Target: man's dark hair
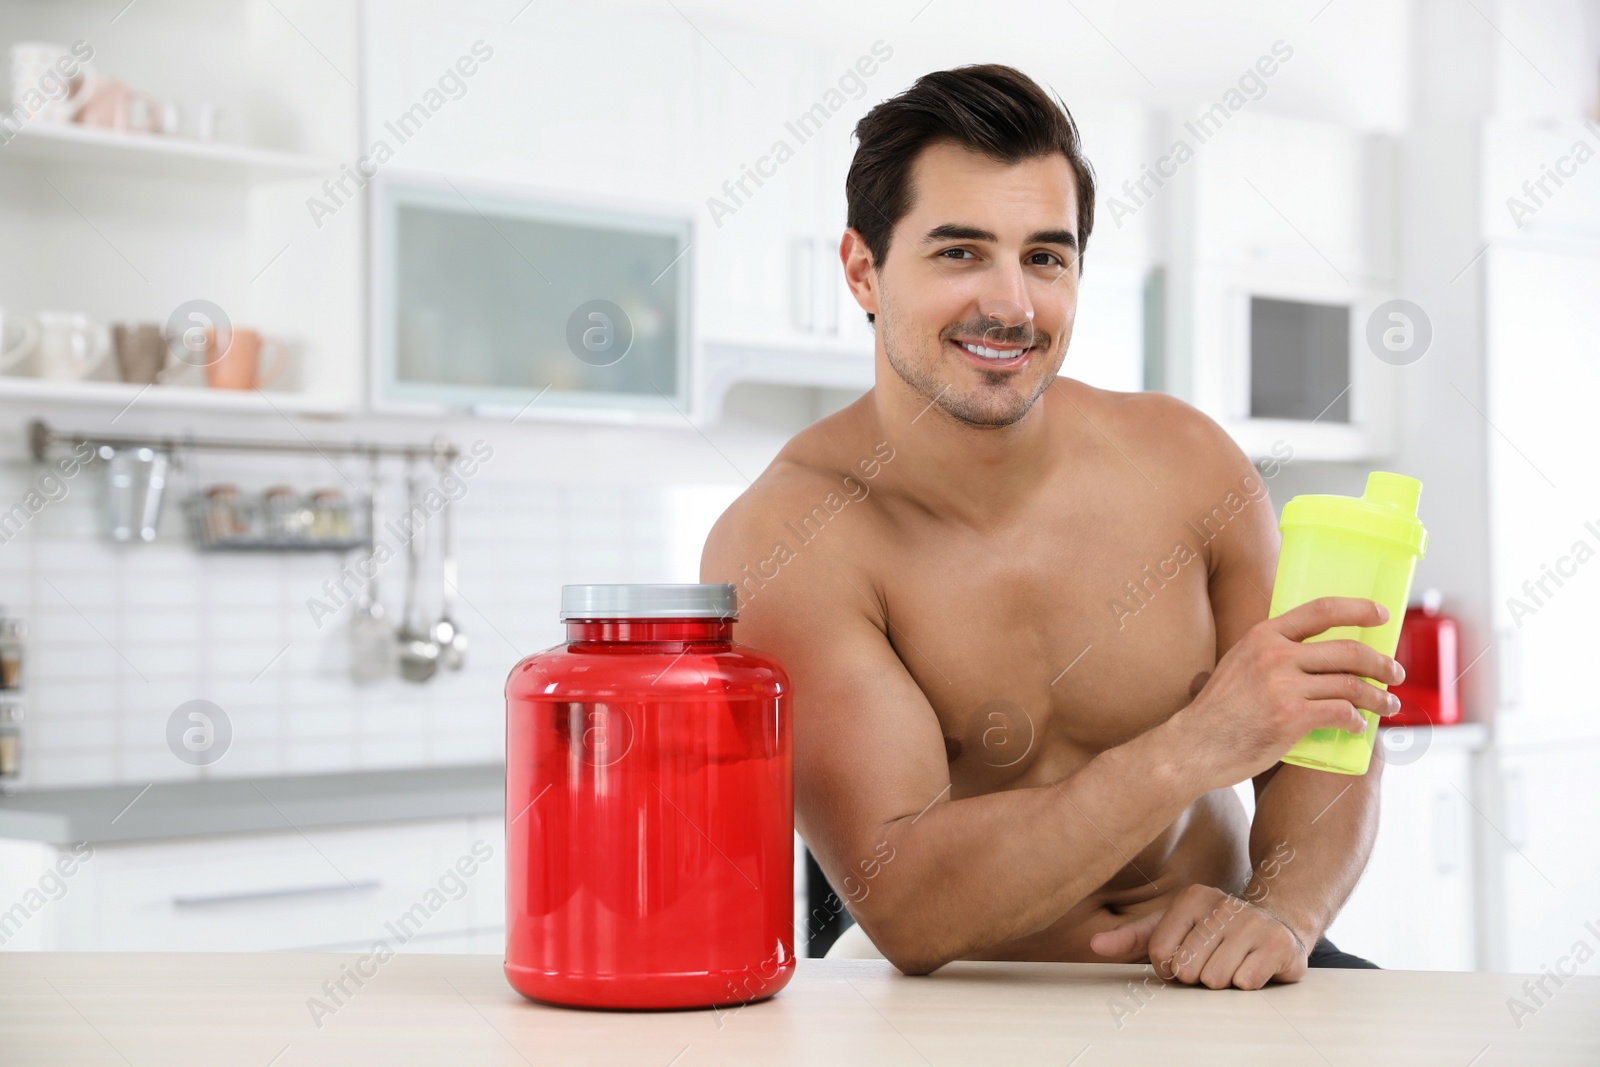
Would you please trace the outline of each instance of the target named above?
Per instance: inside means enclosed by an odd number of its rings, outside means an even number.
[[[934,143],[951,142],[1007,165],[1060,152],[1072,168],[1077,190],[1077,252],[1080,271],[1093,220],[1095,196],[1094,173],[1082,153],[1080,134],[1069,111],[1028,76],[1005,64],[970,65],[924,75],[902,93],[873,107],[854,128],[858,146],[846,177],[847,225],[862,235],[877,268],[885,262],[894,226],[910,211],[914,193],[909,178],[912,164],[922,149]]]

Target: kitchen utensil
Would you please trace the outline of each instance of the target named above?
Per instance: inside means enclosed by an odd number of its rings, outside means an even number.
[[[206,355],[205,374],[207,386],[214,389],[245,390],[264,388],[274,383],[286,368],[288,360],[287,344],[277,338],[265,338],[256,330],[234,326],[230,337],[224,339],[226,350],[218,351],[217,335],[214,329],[206,329]],[[263,372],[262,368],[269,358],[273,361],[270,372]]]
[[[392,675],[396,669],[398,651],[394,633],[384,616],[384,610],[378,595],[377,574],[373,566],[373,577],[361,586],[352,618],[350,634],[351,646],[351,666],[353,681],[364,684],[375,682]],[[375,536],[381,511],[380,496],[381,482],[374,461],[369,480],[368,503],[368,531]]]
[[[137,384],[155,384],[163,379],[168,360],[168,342],[159,323],[117,323],[112,328],[112,343],[122,381]]]
[[[1337,627],[1306,639],[1306,643],[1337,639],[1357,639],[1383,654],[1394,656],[1416,563],[1426,551],[1427,532],[1416,516],[1421,483],[1403,475],[1379,471],[1370,473],[1362,498],[1321,494],[1296,496],[1285,505],[1280,526],[1283,537],[1269,614],[1273,618],[1294,607],[1322,596],[1370,598],[1389,610],[1388,621],[1373,628]],[[1291,748],[1282,761],[1309,768],[1359,776],[1367,771],[1378,727],[1383,720],[1374,712],[1359,710],[1368,726],[1360,735],[1336,728],[1312,730]],[[1367,678],[1367,682],[1384,689],[1384,683]]]
[[[39,336],[38,326],[28,317],[6,312],[0,307],[0,373],[10,373],[14,368],[23,367],[30,355],[34,352]]]
[[[724,585],[566,585],[561,599],[568,640],[515,665],[506,683],[507,979],[522,994],[543,1001],[592,1007],[647,1009],[702,1007],[759,1000],[777,993],[793,975],[793,893],[792,688],[778,661],[732,641],[737,589]]]
[[[124,541],[131,540],[135,506],[134,494],[135,479],[134,462],[130,450],[101,446],[99,453],[100,458],[106,461],[107,493],[106,519],[109,536],[114,540]]]
[[[143,469],[141,508],[138,529],[138,539],[147,542],[155,541],[157,534],[166,481],[169,458],[166,452],[141,448],[137,457]]]
[[[110,351],[109,335],[87,315],[75,312],[45,311],[38,315],[39,333],[34,362],[37,376],[44,380],[67,381],[82,380],[94,372]]]
[[[146,447],[124,448],[101,446],[99,456],[107,461],[107,531],[112,540],[127,542],[137,539],[148,542],[155,540],[164,492],[168,460],[167,453]]]
[[[18,42],[10,48],[11,74],[11,104],[28,118],[53,123],[69,123],[85,101],[92,74],[89,64],[79,59],[79,54],[93,54],[81,40],[72,49],[64,45],[41,42]]]
[[[454,542],[453,501],[446,495],[440,518],[441,524],[442,573],[442,601],[440,618],[435,622],[432,631],[432,639],[439,648],[442,665],[451,670],[460,670],[464,663],[464,656],[468,646],[467,637],[453,618],[453,612],[458,578]]]
[[[425,512],[418,499],[418,484],[415,476],[408,471],[407,482],[408,517],[411,524],[407,547],[407,579],[403,617],[397,635],[399,646],[399,668],[402,677],[411,682],[426,682],[438,671],[441,648],[434,641],[429,630],[420,621],[420,608],[417,602],[417,587],[420,566],[425,545],[425,523],[417,517]]]

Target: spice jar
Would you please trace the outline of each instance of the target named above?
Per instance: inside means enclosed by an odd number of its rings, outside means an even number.
[[[352,536],[350,509],[342,493],[336,489],[327,488],[313,491],[309,496],[312,518],[309,535],[316,540],[346,540]]]
[[[21,770],[21,724],[23,713],[22,704],[10,701],[0,701],[0,793],[9,794],[14,792]]]
[[[274,486],[263,491],[262,496],[266,536],[270,539],[282,541],[296,541],[306,538],[310,533],[314,517],[313,512],[293,489],[287,486]]]
[[[24,650],[25,624],[18,618],[0,618],[0,690],[14,690],[22,687],[22,677]]]
[[[530,998],[565,1005],[613,1008],[709,1007],[764,999],[780,990],[793,974],[793,822],[790,682],[777,660],[732,641],[737,595],[733,585],[577,585],[562,589],[567,641],[520,661],[507,681],[507,941],[505,971],[512,986]]]

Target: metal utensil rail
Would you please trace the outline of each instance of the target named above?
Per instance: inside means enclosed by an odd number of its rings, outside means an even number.
[[[53,445],[87,444],[117,448],[148,448],[172,454],[195,450],[336,455],[392,456],[408,460],[431,459],[438,467],[453,462],[460,454],[459,449],[445,437],[439,435],[426,445],[398,444],[370,441],[287,441],[183,435],[106,434],[56,430],[39,418],[28,424],[28,438],[31,452],[35,461],[43,461]]]

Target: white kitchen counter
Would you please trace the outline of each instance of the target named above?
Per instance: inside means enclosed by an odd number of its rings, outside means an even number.
[[[326,1064],[436,1065],[584,1063],[684,1067],[700,1064],[1043,1064],[1085,1067],[1113,1064],[1372,1066],[1405,1063],[1449,1067],[1600,1063],[1600,976],[1568,979],[1518,1028],[1506,1000],[1524,996],[1522,975],[1314,969],[1300,983],[1251,992],[1150,983],[1142,1003],[1133,997],[1149,970],[1121,965],[957,963],[929,977],[905,978],[881,961],[803,960],[791,985],[771,1001],[735,1010],[623,1013],[560,1009],[528,1003],[505,984],[497,957],[401,955],[391,958],[337,1007],[322,988],[362,957],[330,954],[19,954],[0,955],[0,1060],[9,1065],[246,1065],[280,1067]],[[336,1008],[315,1022],[312,997]]]
[[[201,836],[283,832],[318,827],[349,826],[496,815],[504,810],[504,766],[497,763],[315,774],[39,790],[0,799],[0,838],[69,845],[86,840],[94,844]]]

